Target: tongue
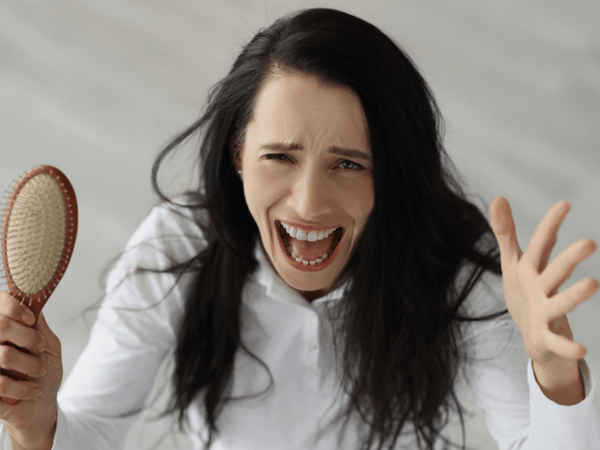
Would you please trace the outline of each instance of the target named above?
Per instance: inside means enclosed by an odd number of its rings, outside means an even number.
[[[289,237],[289,242],[292,250],[296,252],[297,256],[307,261],[314,261],[322,256],[323,254],[328,253],[333,243],[334,237],[334,233],[331,233],[328,237],[318,241],[312,242],[306,240],[302,241]]]

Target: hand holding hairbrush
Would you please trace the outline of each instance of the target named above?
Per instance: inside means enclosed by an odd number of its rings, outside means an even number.
[[[72,255],[77,231],[77,203],[72,185],[62,172],[51,166],[38,166],[30,170],[18,179],[6,198],[6,203],[0,231],[2,261],[9,294],[30,308],[37,320],[38,316],[64,274]],[[13,370],[2,369],[1,373],[17,380],[31,380],[28,376]],[[1,397],[5,404],[16,405],[20,400]],[[1,344],[17,346],[7,341]]]

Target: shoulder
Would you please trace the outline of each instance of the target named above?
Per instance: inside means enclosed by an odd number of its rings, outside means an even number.
[[[506,334],[512,336],[514,329],[514,325],[510,316],[507,312],[502,314],[506,309],[506,304],[504,298],[502,282],[502,276],[486,271],[485,271],[474,285],[461,307],[459,312],[462,317],[467,317],[471,319],[485,318],[487,316],[497,315],[488,319],[464,321],[460,323],[462,342],[482,339],[486,336],[496,335],[497,336]],[[465,276],[469,273],[464,273],[460,276]]]
[[[495,270],[500,271],[500,264],[499,257],[495,256],[499,254],[496,240],[491,230],[482,234],[475,243],[472,250],[479,255],[478,262],[470,258],[465,258],[459,269],[454,285],[460,290],[470,284],[474,284],[462,305],[460,311],[462,316],[473,318],[481,317],[501,312],[506,309],[503,292],[502,277],[499,273],[494,273]],[[473,283],[474,276],[480,274],[479,278]]]
[[[504,299],[502,283],[502,279],[500,275],[485,271],[474,285],[464,302],[462,306],[462,313],[469,317],[478,317],[492,314],[500,312],[506,309],[506,305]]]
[[[173,204],[164,202],[154,207],[126,244],[124,253],[119,261],[121,265],[143,267],[153,269],[166,269],[165,265],[171,265],[184,262],[196,256],[206,245],[203,229],[208,222],[208,216],[204,210],[192,207],[193,205],[187,197],[178,197]]]
[[[162,203],[154,207],[129,240],[109,274],[106,284],[107,291],[110,292],[116,289],[135,288],[146,295],[151,287],[156,295],[166,295],[177,281],[187,281],[188,276],[181,280],[178,274],[184,271],[173,270],[177,265],[181,265],[195,258],[207,245],[204,236],[203,227],[207,221],[206,213],[201,210],[192,208],[185,202],[186,198],[177,198],[174,204]],[[189,269],[185,275],[191,275]],[[127,280],[124,286],[121,285]]]
[[[99,315],[106,323],[119,323],[122,328],[125,324],[134,323],[131,335],[139,335],[142,328],[151,334],[156,332],[157,323],[172,337],[177,322],[184,309],[184,304],[195,275],[193,271],[182,269],[181,265],[193,259],[207,246],[202,229],[206,219],[202,211],[191,208],[180,199],[175,199],[175,204],[162,203],[154,207],[126,244],[125,249],[110,272],[106,282],[106,295]]]

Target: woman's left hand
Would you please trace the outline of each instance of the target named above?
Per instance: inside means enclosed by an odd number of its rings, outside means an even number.
[[[573,340],[573,334],[568,322],[566,314],[595,293],[599,286],[598,280],[591,277],[580,280],[561,292],[557,290],[569,277],[576,266],[596,250],[596,243],[587,237],[572,244],[548,263],[551,252],[556,242],[558,228],[570,209],[570,205],[563,201],[556,204],[549,210],[536,229],[525,252],[522,252],[517,239],[515,227],[509,203],[504,197],[497,197],[490,205],[490,221],[500,247],[504,295],[510,315],[522,333],[527,354],[536,365],[546,368],[553,367],[559,368],[570,362],[576,362],[586,354],[586,348]]]

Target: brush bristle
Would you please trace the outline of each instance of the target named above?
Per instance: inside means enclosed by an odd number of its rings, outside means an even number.
[[[11,278],[15,285],[26,294],[33,294],[42,290],[50,281],[56,270],[63,271],[58,266],[63,250],[67,228],[65,206],[61,190],[54,178],[47,174],[42,173],[31,178],[22,188],[11,207],[11,212],[5,225],[7,252],[6,256]]]

